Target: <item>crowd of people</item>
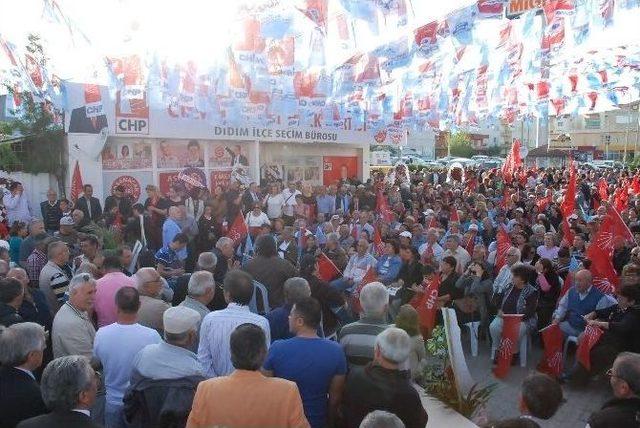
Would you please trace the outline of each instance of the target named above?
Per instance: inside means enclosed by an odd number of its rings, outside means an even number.
[[[424,326],[416,303],[432,281],[439,281],[437,307],[454,309],[460,326],[478,321],[478,340],[499,345],[505,315],[522,315],[518,339],[540,343],[539,330],[557,324],[565,338],[580,338],[588,325],[605,331],[591,351],[591,367],[577,363],[566,368],[558,380],[586,388],[593,376],[608,373],[615,398],[593,413],[590,427],[638,427],[640,399],[640,181],[626,170],[595,171],[579,168],[521,169],[510,177],[497,170],[470,169],[452,178],[446,172],[394,170],[389,174],[377,173],[365,183],[343,182],[315,188],[307,183],[252,183],[247,189],[234,182],[227,188],[202,189],[175,182],[166,195],[150,184],[144,204],[136,202],[118,185],[102,204],[87,183],[77,201],[61,199],[50,189],[38,215],[32,209],[20,182],[9,183],[0,206],[4,240],[0,242],[0,427],[44,427],[279,426],[288,427],[424,427],[429,419],[413,382],[420,379],[426,359]],[[495,426],[538,426],[553,416],[563,397],[558,381],[537,373],[523,383],[520,419],[498,422]],[[611,235],[613,251],[608,256],[615,271],[604,281],[588,248],[599,245],[599,229],[616,205],[626,231]],[[568,196],[574,200],[571,213],[563,212]]]

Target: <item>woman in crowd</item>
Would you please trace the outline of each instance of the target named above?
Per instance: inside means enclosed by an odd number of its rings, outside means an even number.
[[[385,242],[385,252],[378,260],[376,268],[376,272],[378,276],[378,281],[382,282],[383,284],[388,285],[395,281],[398,277],[401,268],[402,262],[398,254],[399,250],[399,245],[396,240]]]
[[[456,310],[459,323],[463,324],[474,321],[480,321],[482,327],[481,331],[485,332],[488,327],[488,307],[493,289],[493,280],[491,275],[485,264],[477,261],[472,261],[463,274],[456,282],[455,287],[463,292],[463,296],[455,301]]]
[[[496,349],[501,337],[503,324],[503,315],[522,315],[519,333],[518,337],[518,341],[523,340],[526,334],[530,334],[537,327],[537,319],[536,310],[539,294],[536,288],[529,283],[533,273],[533,266],[522,264],[516,264],[511,268],[512,276],[511,282],[502,293],[497,293],[493,299],[493,303],[498,309],[498,313],[490,325],[490,333],[492,341],[492,348]],[[519,341],[513,349],[519,349]],[[515,352],[514,359],[518,356]]]
[[[198,222],[198,229],[199,233],[196,237],[196,247],[198,252],[212,251],[218,239],[222,234],[220,226],[213,214],[213,208],[210,206],[206,206],[203,213]]]
[[[547,258],[541,258],[536,262],[535,267],[537,274],[536,286],[539,292],[539,297],[537,310],[538,320],[538,328],[541,329],[549,325],[561,291],[561,280],[555,269],[553,263]]]
[[[410,301],[413,297],[415,293],[414,288],[418,287],[422,282],[423,278],[422,271],[422,266],[420,263],[420,257],[417,250],[413,247],[409,246],[400,246],[400,257],[402,261],[397,281],[391,284],[393,286],[400,287],[395,296],[397,307]]]
[[[455,258],[451,256],[445,256],[440,264],[440,279],[441,281],[438,294],[438,302],[441,307],[451,307],[454,300],[463,296],[463,291],[455,286],[459,277],[458,273],[456,272],[457,266],[457,262]]]
[[[424,340],[419,330],[418,314],[415,308],[408,304],[401,306],[395,320],[395,327],[402,329],[408,334],[412,342],[412,347],[408,359],[403,363],[399,369],[409,371],[411,379],[414,381],[421,376],[423,370],[426,365],[426,352]]]
[[[262,205],[259,201],[253,204],[253,209],[247,213],[245,220],[246,224],[249,229],[249,234],[254,238],[258,233],[263,224],[270,223],[268,216],[262,210]]]

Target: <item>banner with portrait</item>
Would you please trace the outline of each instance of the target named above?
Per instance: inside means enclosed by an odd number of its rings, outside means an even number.
[[[299,156],[295,157],[283,156],[275,156],[269,164],[269,168],[267,172],[271,172],[272,177],[274,171],[278,171],[282,179],[285,183],[290,182],[303,182],[315,185],[322,185],[322,156]]]
[[[152,169],[152,147],[150,141],[141,139],[142,140],[109,140],[106,144],[102,152],[102,164],[103,170],[117,170],[140,169]]]
[[[158,143],[157,152],[157,168],[164,169],[186,168],[190,167],[203,168],[205,165],[204,143],[198,140],[193,139],[191,140],[162,140]]]

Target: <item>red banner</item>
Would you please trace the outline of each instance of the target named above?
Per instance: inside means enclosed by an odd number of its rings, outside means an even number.
[[[512,358],[518,344],[518,340],[522,314],[506,314],[502,316],[503,323],[502,336],[497,351],[497,366],[494,370],[494,375],[498,378],[504,378],[508,375],[511,365]]]
[[[437,301],[441,279],[436,275],[431,281],[422,284],[425,293],[417,293],[411,301],[410,304],[415,308],[418,313],[420,328],[422,335],[426,338],[430,337],[432,331],[435,326],[435,321],[438,308]]]
[[[170,172],[160,172],[158,176],[159,182],[159,189],[162,194],[167,195],[172,185],[181,181],[178,179],[179,171],[172,171]]]
[[[598,183],[598,191],[601,201],[607,201],[609,197],[608,192],[608,185],[605,179],[601,177]]]
[[[239,212],[230,227],[228,232],[226,236],[230,238],[234,241],[234,246],[240,244],[243,239],[247,236],[248,232],[247,224],[246,224],[241,212]]]
[[[381,219],[385,222],[390,223],[393,219],[392,210],[389,208],[387,200],[382,191],[383,190],[379,190],[377,194],[376,201],[376,209],[377,213]]]
[[[327,282],[331,281],[340,275],[340,271],[335,265],[328,257],[325,253],[321,252],[319,256],[317,261],[318,265],[318,274],[319,278]]]
[[[374,254],[377,258],[383,255],[385,250],[385,246],[386,244],[382,241],[380,233],[378,228],[374,226],[374,234],[373,238],[374,248]]]
[[[586,370],[591,370],[590,351],[598,342],[603,334],[603,330],[595,326],[587,325],[584,331],[580,337],[576,354],[577,361],[581,363]]]
[[[561,375],[563,367],[563,334],[558,325],[552,324],[540,331],[544,347],[544,354],[542,360],[538,366],[538,370],[551,376],[557,378]]]
[[[231,181],[231,177],[232,171],[230,170],[217,170],[211,172],[211,188],[213,192],[216,187],[220,186],[223,190],[227,190]]]
[[[496,259],[495,268],[495,273],[497,274],[506,262],[506,254],[511,246],[511,241],[509,236],[504,225],[500,225],[497,234],[496,238],[497,242]]]
[[[79,166],[79,161],[76,160],[76,162],[73,173],[72,177],[70,197],[74,204],[83,190],[83,186],[81,174]]]

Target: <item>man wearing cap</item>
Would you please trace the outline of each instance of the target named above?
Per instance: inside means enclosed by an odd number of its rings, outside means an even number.
[[[161,342],[161,338],[155,330],[138,324],[138,311],[140,307],[140,295],[137,288],[126,286],[121,288],[116,292],[115,299],[117,311],[117,318],[116,322],[101,328],[96,332],[93,348],[93,357],[102,364],[106,389],[105,426],[112,428],[125,427],[123,408],[123,398],[126,390],[129,385],[134,358],[139,351],[148,345]]]
[[[160,421],[170,416],[177,422],[177,426],[184,426],[191,408],[197,385],[205,379],[201,366],[193,350],[197,343],[200,316],[197,311],[184,306],[177,306],[166,310],[163,315],[164,331],[164,340],[146,346],[134,356],[130,385],[125,395],[124,401],[125,405],[124,412],[130,427],[161,426]]]
[[[65,243],[70,249],[70,253],[71,258],[75,257],[79,254],[79,250],[77,244],[77,233],[74,227],[74,222],[72,217],[68,216],[63,216],[60,220],[59,225],[59,229],[54,235],[55,239],[59,240]]]

